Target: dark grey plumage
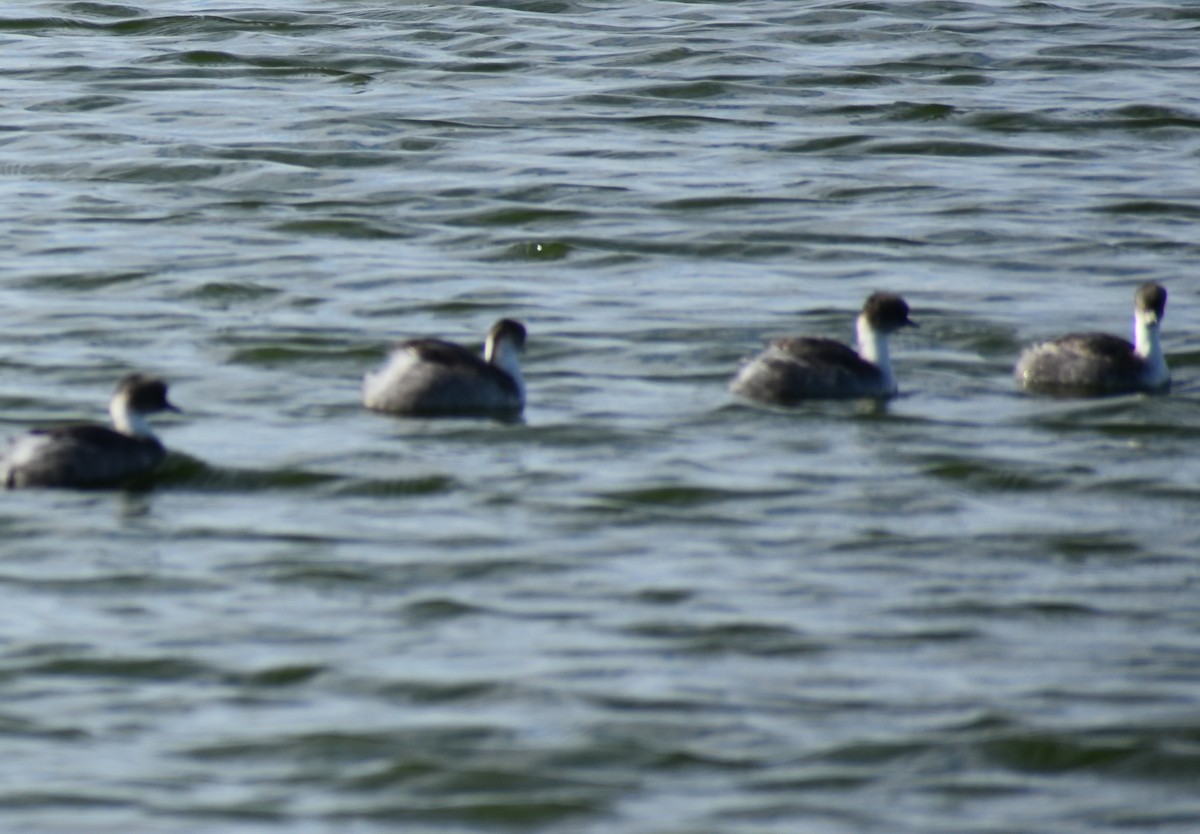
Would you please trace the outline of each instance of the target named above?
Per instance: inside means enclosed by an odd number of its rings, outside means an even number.
[[[166,410],[179,410],[167,400],[167,386],[163,381],[140,374],[132,374],[122,380],[113,396],[110,407],[115,429],[94,423],[36,430],[13,439],[0,465],[0,479],[7,488],[52,487],[74,487],[79,488],[113,486],[134,477],[150,472],[166,458],[166,450],[144,421],[146,415]]]
[[[365,376],[363,391],[364,404],[373,410],[412,416],[497,416],[518,414],[524,406],[524,386],[517,357],[524,348],[527,332],[521,323],[511,319],[502,319],[494,324],[488,335],[483,356],[458,344],[430,338],[398,342],[384,367]]]
[[[1160,343],[1159,328],[1165,314],[1167,292],[1160,284],[1150,282],[1139,286],[1135,295],[1135,342],[1105,333],[1073,333],[1032,346],[1021,355],[1014,370],[1018,384],[1027,391],[1070,396],[1098,396],[1166,390],[1170,383],[1170,375]]]
[[[887,336],[905,326],[917,326],[909,317],[909,306],[899,295],[877,292],[868,297],[858,318],[858,351],[838,341],[825,338],[789,337],[772,340],[763,352],[743,366],[730,383],[730,390],[739,395],[764,403],[789,406],[811,399],[873,397],[886,396],[896,393],[896,383],[891,371],[887,343]]]
[[[846,345],[831,339],[798,337],[771,340],[767,350],[754,359],[751,365],[736,378],[733,388],[734,392],[755,400],[781,405],[793,405],[808,399],[867,396],[881,391],[885,382],[883,372]]]

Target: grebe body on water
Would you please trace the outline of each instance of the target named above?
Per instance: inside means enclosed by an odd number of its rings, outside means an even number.
[[[1029,392],[1084,396],[1100,396],[1139,392],[1163,392],[1170,386],[1170,374],[1160,342],[1160,326],[1165,314],[1167,292],[1160,284],[1150,282],[1140,285],[1135,293],[1134,342],[1104,333],[1075,333],[1037,344],[1027,349],[1018,360],[1014,372],[1018,385]]]
[[[510,319],[501,319],[489,331],[482,356],[460,345],[438,339],[419,339],[398,343],[383,367],[366,375],[363,387],[363,404],[372,410],[409,416],[516,416],[525,405],[525,387],[518,360],[526,342],[526,329],[521,323]]]
[[[897,393],[898,387],[891,367],[888,337],[900,328],[918,326],[909,317],[909,306],[899,295],[877,292],[867,299],[856,323],[858,350],[832,339],[805,337],[786,337],[771,341],[765,350],[742,366],[730,383],[730,391],[746,398],[773,405],[793,405],[811,399],[888,397]]]
[[[162,380],[140,374],[132,374],[121,380],[110,402],[112,428],[98,424],[83,424],[36,430],[12,439],[0,463],[0,480],[7,488],[52,487],[100,487],[117,485],[130,478],[149,473],[166,458],[166,450],[150,428],[146,417],[161,411],[179,411],[167,398],[167,385]]]

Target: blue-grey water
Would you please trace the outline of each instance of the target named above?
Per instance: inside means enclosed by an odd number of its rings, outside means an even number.
[[[1200,831],[1200,82],[1200,6],[1179,0],[602,2],[576,0],[398,3],[28,2],[0,9],[0,430],[101,418],[114,381],[134,368],[164,375],[184,413],[157,421],[173,458],[145,489],[109,492],[33,491],[0,495],[0,830],[18,832],[617,832],[667,834],[1047,834]],[[523,422],[395,420],[359,408],[359,381],[397,338],[436,335],[475,345],[502,315],[527,323],[529,405]],[[799,332],[849,339],[861,300],[875,288],[903,293],[921,326],[892,347],[903,396],[882,407],[830,402],[784,411],[739,404],[724,391],[729,374],[768,337]],[[1130,333],[1133,287],[1149,279],[1171,291],[1163,337],[1176,382],[1169,396],[1055,401],[1018,394],[1009,369],[1024,344],[1075,329]]]

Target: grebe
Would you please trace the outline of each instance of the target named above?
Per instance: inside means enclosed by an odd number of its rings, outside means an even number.
[[[488,334],[482,356],[460,345],[436,339],[419,339],[397,343],[384,367],[365,376],[363,388],[363,401],[366,408],[389,413],[416,416],[514,416],[520,413],[525,404],[525,387],[517,358],[526,342],[526,329],[521,323],[510,319],[502,319],[495,323]]]
[[[179,411],[167,398],[167,384],[161,380],[140,374],[131,374],[121,380],[110,402],[113,429],[96,423],[35,430],[12,439],[0,465],[0,479],[7,488],[44,487],[95,487],[116,485],[129,478],[150,472],[164,460],[167,452],[146,421],[148,415],[166,410]]]
[[[877,291],[866,300],[856,324],[858,352],[843,343],[827,338],[789,337],[772,340],[764,351],[744,365],[731,380],[730,389],[733,393],[764,403],[779,405],[793,405],[808,399],[886,397],[897,393],[897,384],[891,368],[888,346],[888,336],[904,326],[917,327],[910,319],[908,305],[899,295]]]
[[[1170,384],[1170,375],[1160,341],[1160,325],[1165,313],[1167,292],[1160,284],[1149,282],[1138,286],[1135,297],[1134,344],[1122,338],[1102,333],[1085,333],[1071,334],[1030,347],[1020,356],[1014,371],[1018,385],[1030,392],[1101,396],[1143,391],[1152,392],[1165,390]]]

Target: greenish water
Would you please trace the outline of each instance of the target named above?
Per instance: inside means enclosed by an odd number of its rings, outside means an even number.
[[[118,493],[14,492],[0,503],[0,829],[27,832],[799,832],[1187,832],[1200,827],[1200,563],[1198,441],[1200,142],[1200,10],[1179,3],[534,2],[437,4],[33,3],[0,11],[1,429],[101,417],[114,380],[131,368],[163,374],[184,414],[158,422],[174,457],[148,489]],[[392,420],[360,409],[359,382],[395,338],[433,334],[475,344],[501,315],[527,323],[529,406],[523,422]],[[903,395],[880,409],[833,402],[783,412],[734,402],[723,385],[767,337],[800,332],[850,339],[855,310],[872,289],[902,292],[922,326],[892,347]],[[1164,339],[1176,382],[1171,395],[1086,401],[1032,399],[1014,391],[1009,369],[1023,344],[1071,330],[1129,331],[1133,287],[1151,279],[1171,290]]]

